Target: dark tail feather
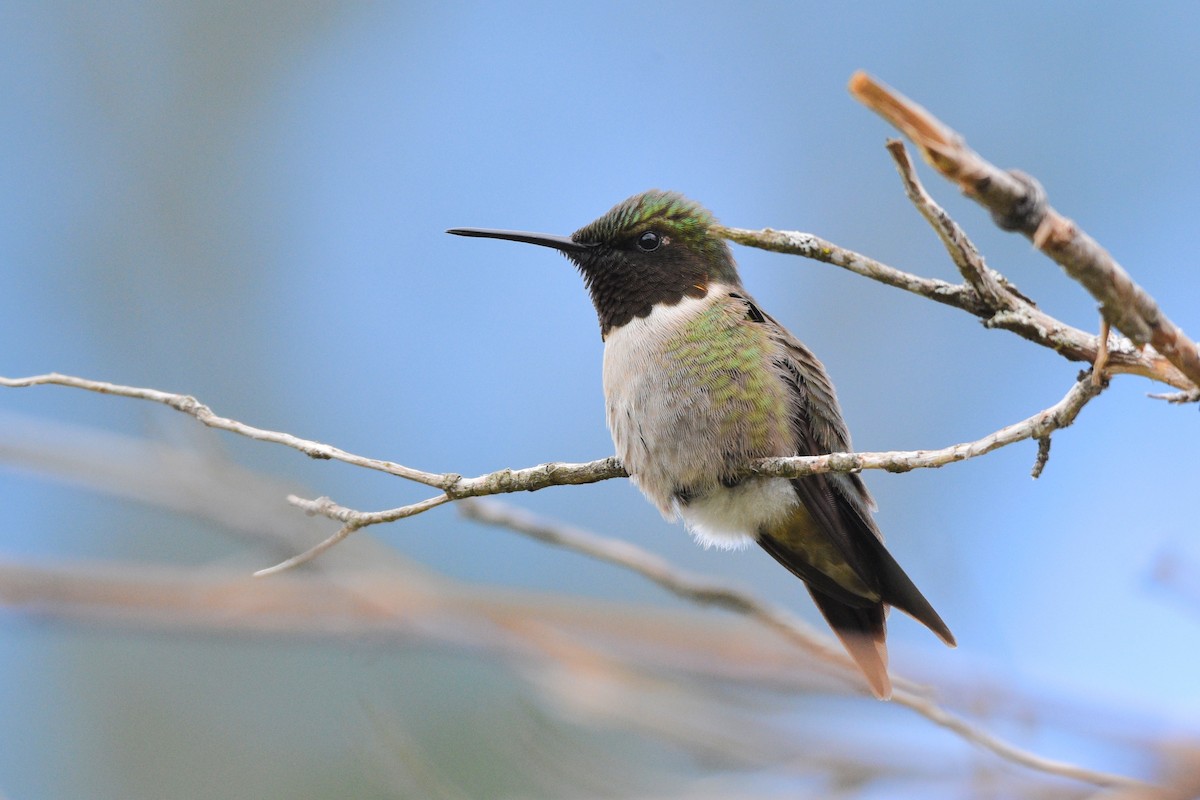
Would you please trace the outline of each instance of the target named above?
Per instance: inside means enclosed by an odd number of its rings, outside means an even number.
[[[956,647],[955,638],[945,623],[880,541],[870,536],[870,543],[875,551],[874,555],[878,566],[878,576],[880,583],[882,600],[889,605],[896,607],[913,617],[931,630],[949,646]]]
[[[882,603],[864,606],[852,606],[821,592],[811,586],[807,586],[814,601],[824,617],[864,675],[874,695],[880,699],[891,698],[892,689],[887,669],[888,658],[885,640],[885,610]]]

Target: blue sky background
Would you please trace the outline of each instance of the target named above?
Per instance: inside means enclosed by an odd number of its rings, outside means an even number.
[[[1123,4],[791,4],[315,3],[0,4],[0,375],[58,372],[194,394],[221,414],[422,468],[468,473],[609,455],[600,387],[601,339],[583,286],[565,260],[546,250],[445,236],[452,225],[570,232],[628,196],[651,187],[681,190],[733,226],[803,229],[918,274],[956,279],[938,242],[906,200],[882,143],[893,132],[846,94],[848,76],[861,67],[928,106],[992,161],[1037,175],[1056,206],[1099,239],[1187,332],[1200,334],[1200,284],[1194,262],[1200,164],[1194,153],[1200,117],[1200,8],[1193,3]],[[1044,478],[1028,478],[1036,447],[1025,444],[942,470],[868,477],[891,549],[954,630],[961,647],[949,652],[911,620],[893,619],[894,665],[948,674],[980,669],[1037,694],[1100,702],[1161,729],[1195,730],[1200,704],[1198,615],[1151,578],[1160,557],[1200,559],[1194,503],[1200,474],[1196,409],[1147,400],[1148,382],[1123,377],[1056,439]],[[932,448],[981,436],[1058,401],[1080,367],[957,312],[812,262],[736,247],[747,288],[825,360],[861,450]],[[369,701],[387,697],[395,667],[324,652],[280,655],[226,643],[158,642],[42,627],[15,613],[0,618],[0,673],[15,691],[1,701],[0,792],[50,798],[90,785],[104,796],[143,796],[96,741],[111,722],[131,669],[170,718],[181,663],[233,663],[228,680],[186,688],[216,706],[265,690],[272,713],[288,706],[263,686],[312,685],[353,725],[358,701],[333,686],[345,670],[364,669]],[[4,559],[26,562],[108,559],[222,564],[242,550],[221,533],[3,468]],[[465,523],[444,508],[376,534],[422,564],[465,580],[672,605],[659,589],[608,567]],[[387,478],[204,432],[169,411],[60,388],[0,391],[0,410],[220,448],[242,463],[359,508],[389,508],[420,496]],[[802,588],[763,555],[703,552],[622,482],[509,498],[522,506],[636,542],[691,570],[723,576],[816,620]],[[926,185],[966,228],[991,263],[1052,314],[1094,330],[1095,303],[1022,239],[995,231],[986,215],[926,170]]]

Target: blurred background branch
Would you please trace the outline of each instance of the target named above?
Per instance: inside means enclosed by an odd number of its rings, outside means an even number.
[[[568,530],[495,503],[475,500],[461,505],[469,518],[527,533],[637,571],[704,604],[717,603],[753,616],[803,646],[798,651],[756,627],[709,615],[668,613],[649,608],[471,587],[417,569],[363,538],[318,563],[325,569],[261,582],[229,568],[188,569],[133,563],[42,566],[0,564],[0,603],[47,619],[171,633],[191,631],[223,636],[268,635],[449,647],[491,653],[519,666],[543,701],[566,707],[558,711],[589,725],[616,725],[755,768],[805,772],[816,768],[870,775],[910,768],[905,762],[863,764],[852,751],[838,754],[826,745],[818,756],[804,742],[755,720],[762,712],[723,692],[708,696],[711,681],[775,692],[848,697],[857,694],[855,672],[828,638],[740,591],[683,575],[629,544]],[[24,420],[5,429],[23,433],[0,440],[0,457],[58,479],[87,483],[90,488],[196,515],[212,515],[213,521],[278,548],[296,530],[260,507],[262,499],[279,491],[273,481],[192,452],[106,433]],[[1123,784],[1121,778],[1046,760],[1002,742],[931,703],[918,684],[898,680],[896,700],[1003,757],[1034,770],[1108,787]]]

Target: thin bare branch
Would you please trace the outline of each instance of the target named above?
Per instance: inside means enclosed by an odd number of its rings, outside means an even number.
[[[906,691],[896,691],[892,701],[906,706],[930,721],[955,733],[974,744],[993,753],[1001,758],[1029,769],[1110,789],[1130,789],[1149,790],[1154,788],[1143,782],[1120,775],[1090,769],[1062,761],[1043,757],[998,738],[960,716],[939,706],[927,697],[912,695]]]
[[[258,428],[217,416],[193,398],[154,390],[118,385],[53,374],[21,379],[0,378],[0,385],[21,386],[52,384],[159,402],[185,411],[211,427],[261,440],[282,444],[309,454],[319,452],[346,463],[369,467],[443,489],[442,493],[406,506],[368,513],[339,505],[328,498],[310,500],[292,495],[287,500],[310,515],[321,515],[344,524],[335,533],[308,550],[254,574],[263,578],[309,562],[362,528],[414,516],[453,500],[523,491],[533,491],[551,486],[589,483],[628,475],[615,456],[581,464],[549,463],[517,470],[505,469],[472,478],[450,473],[431,473],[388,462],[352,454],[329,445]],[[764,459],[753,466],[750,473],[774,477],[797,477],[828,472],[855,472],[871,468],[903,473],[917,468],[934,468],[972,458],[1029,438],[1045,439],[1054,431],[1070,425],[1084,405],[1103,389],[1089,381],[1081,381],[1057,404],[1029,418],[974,441],[935,450],[847,453]]]
[[[313,458],[334,460],[356,466],[379,471],[439,489],[450,495],[451,499],[509,492],[534,491],[552,486],[586,484],[628,475],[617,458],[611,457],[580,464],[563,462],[549,463],[516,470],[504,469],[470,479],[456,473],[436,473],[419,470],[394,462],[357,455],[327,444],[253,426],[214,414],[210,408],[193,397],[159,390],[121,385],[55,373],[19,378],[0,377],[0,386],[14,388],[48,385],[57,385],[105,394],[157,402],[192,416],[208,427],[292,448]]]
[[[1153,399],[1163,400],[1169,403],[1179,404],[1183,404],[1200,402],[1200,389],[1193,389],[1185,391],[1173,393],[1150,393],[1147,396]]]
[[[948,253],[966,282],[993,312],[1013,308],[1015,298],[998,274],[988,268],[981,255],[965,233],[941,206],[930,196],[921,183],[906,149],[901,141],[893,139],[888,141],[887,148],[896,164],[909,199],[939,236]]]
[[[894,268],[805,232],[768,229],[753,230],[716,225],[712,231],[728,240],[765,250],[795,255],[841,267],[855,273],[965,311],[982,319],[986,327],[1008,330],[1030,341],[1053,350],[1068,360],[1090,364],[1095,362],[1098,351],[1097,336],[1059,321],[1026,301],[1011,309],[996,310],[988,306],[971,287],[918,276]],[[1193,389],[1191,381],[1151,348],[1140,349],[1126,338],[1110,342],[1107,368],[1110,373],[1136,374],[1181,389]]]
[[[1051,447],[1051,438],[1047,436],[1037,438],[1038,446],[1038,450],[1034,465],[1031,470],[1031,476],[1034,480],[1040,478],[1049,459]]]
[[[748,617],[776,632],[822,662],[837,666],[848,678],[862,684],[849,659],[832,641],[791,615],[764,602],[750,593],[681,571],[659,557],[625,541],[609,538],[559,523],[497,501],[476,499],[460,503],[461,512],[470,519],[515,531],[543,542],[568,549],[627,569],[645,577],[682,598],[703,605],[717,605]],[[1065,762],[1048,759],[1004,741],[939,705],[923,693],[910,681],[894,678],[893,700],[968,741],[1006,760],[1030,769],[1103,787],[1137,787],[1145,784],[1123,776],[1091,770]]]
[[[1024,439],[1041,437],[1070,424],[1083,406],[1100,391],[1100,387],[1088,387],[1078,384],[1059,403],[1027,419],[1001,429],[981,439],[936,450],[845,453],[762,459],[753,466],[750,473],[775,477],[797,477],[829,472],[854,472],[870,469],[903,472],[921,468],[933,468],[979,456]],[[421,476],[417,482],[442,488],[447,500],[537,490],[553,486],[586,484],[628,475],[616,457],[610,457],[583,463],[552,462],[521,469],[505,469],[471,478],[451,473],[429,473],[391,462],[359,456],[322,443],[254,428],[238,421],[219,418],[223,422],[212,427],[292,447],[306,453],[317,451],[334,454],[328,457],[351,464],[379,469],[399,477]],[[404,507],[375,512],[354,511],[324,499],[315,502],[296,497],[289,501],[308,512],[360,527],[401,519],[440,505],[434,498]],[[169,398],[183,397],[155,390],[107,384],[60,374],[21,379],[0,378],[0,385],[24,386],[50,383],[137,398],[152,399],[176,407]],[[190,396],[188,406],[204,406]],[[279,438],[263,438],[262,432]]]
[[[1152,297],[1146,293],[1099,243],[1048,204],[1044,190],[1033,177],[1014,170],[1001,170],[967,147],[964,138],[918,104],[860,71],[850,78],[851,94],[905,134],[920,150],[926,161],[967,195],[988,209],[999,228],[1022,233],[1097,300],[1106,319],[1139,347],[1149,344],[1189,379],[1191,385],[1178,388],[1200,388],[1200,349],[1162,311]]]
[[[1071,425],[1083,407],[1103,390],[1103,386],[1097,386],[1085,374],[1058,403],[1026,419],[1003,428],[979,439],[935,450],[902,451],[875,453],[839,453],[817,456],[761,459],[754,468],[754,474],[776,477],[795,477],[823,472],[855,472],[867,469],[882,469],[891,472],[904,472],[921,468],[934,468],[980,456],[1005,446],[1029,439],[1048,439],[1051,433]]]
[[[1110,323],[1101,315],[1099,332],[1097,337],[1098,345],[1098,353],[1092,369],[1092,381],[1097,384],[1102,383],[1109,358]]]
[[[368,469],[376,470],[439,488],[445,488],[446,475],[424,472],[391,462],[357,456],[326,444],[300,438],[287,433],[257,428],[235,420],[216,415],[209,407],[191,396],[152,389],[127,386],[55,373],[19,378],[0,377],[0,386],[18,388],[42,385],[60,385],[99,393],[150,401],[165,405],[195,418],[208,427],[233,433],[255,440],[283,445],[299,451],[315,459],[332,459]]]
[[[915,469],[934,468],[980,456],[1002,447],[1032,438],[1039,440],[1039,464],[1035,477],[1044,469],[1050,435],[1055,431],[1070,425],[1085,405],[1102,391],[1103,387],[1084,377],[1056,404],[1022,421],[1001,429],[980,439],[935,450],[882,452],[834,453],[825,455],[769,458],[758,461],[750,470],[750,474],[791,478],[830,472],[856,472],[866,469],[880,469],[892,472],[906,472]],[[311,515],[321,515],[344,524],[335,533],[309,550],[254,574],[259,577],[273,575],[309,562],[358,530],[373,525],[391,522],[418,514],[452,500],[518,491],[512,487],[511,476],[525,471],[503,470],[497,473],[461,481],[454,495],[448,492],[403,507],[373,512],[360,511],[340,505],[325,497],[310,500],[289,495],[288,501]],[[542,465],[539,470],[555,465]],[[591,463],[600,466],[604,461]]]
[[[931,300],[968,311],[979,316],[986,316],[990,311],[971,288],[940,280],[918,276],[895,268],[857,252],[844,248],[810,233],[769,229],[753,230],[714,224],[709,230],[716,235],[744,245],[775,252],[799,256],[840,267],[859,275],[924,297]]]
[[[453,500],[449,494],[443,493],[403,507],[376,512],[360,512],[338,505],[327,497],[310,500],[293,495],[288,496],[288,501],[311,516],[320,515],[345,522],[343,526],[333,534],[307,550],[273,566],[253,572],[254,577],[268,577],[310,562],[360,529],[371,525],[397,521],[423,512]]]

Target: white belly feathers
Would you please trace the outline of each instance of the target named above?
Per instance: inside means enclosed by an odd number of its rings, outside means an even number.
[[[694,372],[664,356],[669,342],[687,322],[708,309],[729,292],[725,287],[713,287],[705,298],[684,298],[677,304],[655,306],[651,313],[610,331],[606,339],[603,376],[608,424],[617,452],[637,486],[669,520],[681,515],[700,545],[725,549],[741,548],[753,542],[760,527],[787,514],[799,501],[787,479],[749,478],[731,487],[720,484],[720,477],[727,460],[723,443],[718,440],[722,410],[713,406],[706,392],[698,391]],[[677,491],[691,491],[685,503],[677,498]]]

